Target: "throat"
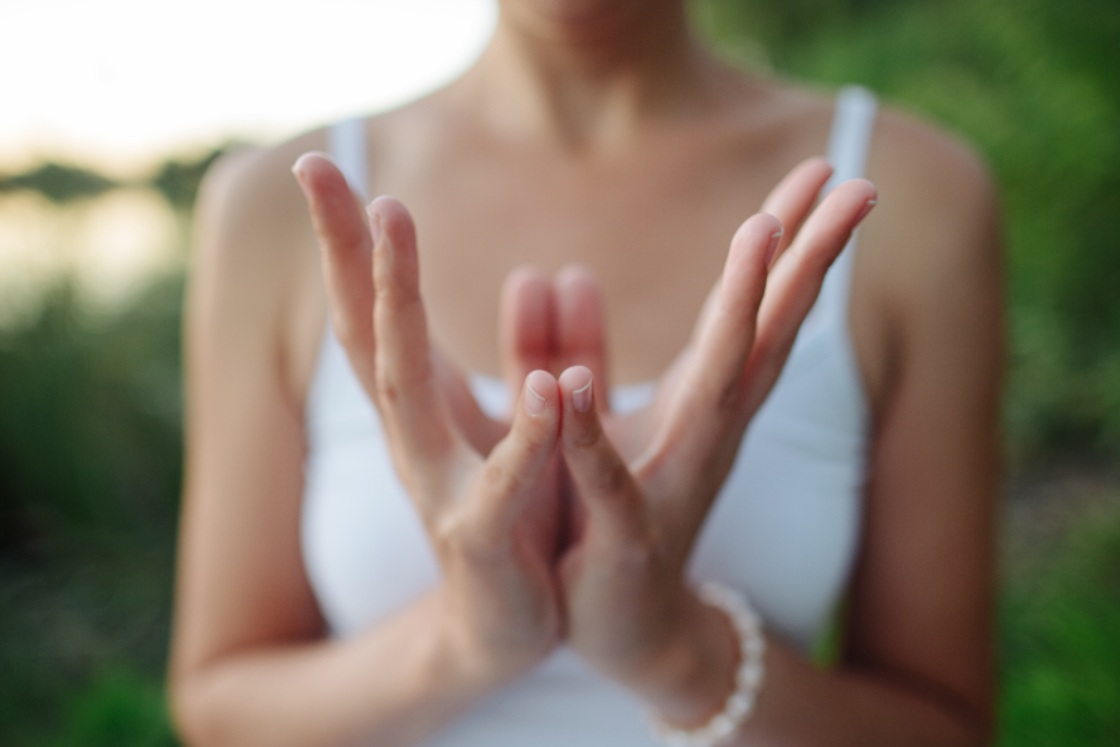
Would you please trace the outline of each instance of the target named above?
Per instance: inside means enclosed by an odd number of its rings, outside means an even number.
[[[586,149],[625,140],[645,123],[669,112],[695,111],[698,98],[703,98],[709,73],[715,63],[691,36],[680,7],[675,13],[661,14],[654,7],[668,3],[558,2],[545,9],[528,8],[519,3],[505,11],[492,40],[470,75],[486,103],[485,109],[492,125],[505,137],[545,136],[568,149]]]

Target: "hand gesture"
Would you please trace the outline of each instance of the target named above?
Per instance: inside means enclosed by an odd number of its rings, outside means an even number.
[[[460,375],[431,350],[420,292],[415,229],[411,217],[398,201],[382,197],[370,204],[367,227],[341,174],[323,157],[306,155],[297,166],[320,239],[333,323],[359,380],[378,410],[398,475],[415,504],[441,566],[443,580],[438,592],[444,607],[447,641],[482,680],[500,683],[535,664],[557,644],[562,630],[559,597],[552,570],[558,533],[559,511],[555,458],[560,418],[557,382],[546,371],[523,371],[540,345],[534,342],[533,314],[549,313],[547,306],[535,309],[530,302],[537,279],[522,273],[510,282],[506,295],[524,311],[510,328],[507,362],[519,379],[512,423],[507,427],[483,416]]]
[[[656,700],[690,673],[681,670],[686,642],[704,626],[698,601],[686,586],[684,572],[695,540],[735,458],[746,426],[775,383],[800,326],[818,294],[826,271],[875,201],[875,189],[863,179],[843,184],[805,219],[829,170],[816,160],[796,168],[768,199],[766,206],[787,217],[789,232],[773,215],[759,214],[744,222],[732,241],[725,268],[701,315],[692,341],[662,382],[653,404],[629,420],[615,420],[610,438],[594,402],[602,391],[589,369],[572,367],[559,376],[563,404],[562,451],[574,490],[587,515],[582,537],[562,559],[561,574],[570,643],[598,670]]]

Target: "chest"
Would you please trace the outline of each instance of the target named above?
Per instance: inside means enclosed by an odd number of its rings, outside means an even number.
[[[619,382],[656,378],[687,340],[704,299],[721,272],[730,240],[738,225],[762,205],[768,186],[780,179],[789,158],[760,163],[746,157],[715,161],[694,153],[589,162],[570,158],[556,159],[530,154],[466,153],[444,159],[439,166],[387,170],[376,190],[397,195],[410,207],[418,228],[422,281],[432,336],[448,355],[466,369],[495,373],[498,359],[497,321],[501,284],[512,269],[529,264],[551,275],[567,264],[581,264],[593,270],[602,284],[605,299],[609,362]]]

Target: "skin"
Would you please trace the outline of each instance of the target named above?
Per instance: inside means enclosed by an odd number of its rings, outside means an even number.
[[[878,191],[884,198],[859,233],[849,323],[873,417],[861,552],[851,588],[842,662],[821,671],[775,637],[769,643],[762,697],[736,744],[971,745],[988,743],[993,721],[992,632],[993,520],[999,461],[996,421],[1002,365],[1001,272],[994,196],[984,170],[966,148],[889,110],[878,119],[866,182],[851,182],[806,218],[827,169],[805,158],[823,151],[832,115],[830,99],[727,70],[689,39],[679,3],[509,0],[492,44],[474,68],[444,91],[368,122],[371,188],[400,198],[376,200],[367,219],[325,159],[302,158],[296,183],[287,172],[301,154],[324,148],[322,132],[223,161],[208,177],[199,204],[197,262],[187,304],[188,453],[171,676],[174,717],[191,744],[414,745],[567,642],[596,669],[637,693],[675,724],[698,725],[718,709],[730,688],[736,645],[723,615],[699,603],[680,577],[696,531],[728,469],[741,433],[769,389],[828,263]],[[299,556],[305,399],[327,312],[331,314],[359,378],[385,422],[395,464],[423,519],[444,572],[441,585],[385,622],[349,640],[328,639]],[[467,370],[504,374],[517,398],[512,424],[489,422],[461,386]],[[608,375],[621,382],[661,379],[654,403],[632,419],[617,418],[601,407]],[[634,620],[617,618],[620,589],[630,596]],[[745,205],[772,213],[744,220]],[[767,259],[778,223],[786,229]]]

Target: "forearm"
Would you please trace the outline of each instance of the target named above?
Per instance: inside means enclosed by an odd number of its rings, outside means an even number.
[[[174,678],[173,685],[176,716],[184,740],[189,744],[222,747],[229,745],[259,745],[303,747],[368,744],[387,747],[417,744],[495,688],[494,677],[478,662],[470,662],[445,629],[439,594],[433,592],[383,623],[357,637],[232,653]]]
[[[939,693],[916,684],[890,680],[883,676],[844,670],[821,670],[790,648],[771,640],[766,659],[767,674],[756,712],[743,729],[737,745],[826,745],[840,747],[849,745],[865,747],[906,745],[910,747],[978,747],[990,741],[988,718]]]
[[[823,670],[773,635],[766,640],[765,674],[754,709],[730,744],[748,747],[845,746],[972,747],[990,743],[990,715],[977,711],[930,686],[877,674],[846,669]],[[676,654],[677,665],[632,686],[672,722],[685,727],[699,726],[721,709],[733,685],[737,643],[721,613],[710,608],[698,615],[691,642]]]

